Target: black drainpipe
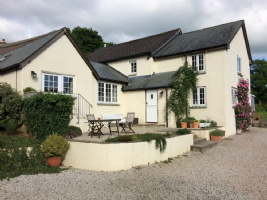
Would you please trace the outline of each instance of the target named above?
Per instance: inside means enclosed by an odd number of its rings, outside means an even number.
[[[168,97],[168,90],[166,86],[166,127],[168,127],[168,107],[167,103]]]

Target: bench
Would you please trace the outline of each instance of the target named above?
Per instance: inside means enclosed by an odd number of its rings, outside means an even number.
[[[121,123],[125,123],[125,118],[123,114],[102,114],[102,119],[122,119],[118,122]],[[108,128],[107,125],[107,123],[103,123],[104,125],[104,127]],[[111,123],[116,123],[116,121],[112,121]]]

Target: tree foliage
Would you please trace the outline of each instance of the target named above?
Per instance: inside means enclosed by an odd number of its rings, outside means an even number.
[[[174,80],[170,86],[171,88],[171,93],[169,98],[167,102],[167,110],[174,113],[177,120],[183,117],[187,112],[190,113],[189,103],[188,100],[192,91],[196,91],[197,89],[196,85],[198,80],[197,77],[198,73],[192,69],[193,68],[186,63],[178,69],[173,76]]]
[[[17,121],[21,118],[20,117],[22,109],[22,98],[21,94],[11,87],[11,85],[6,83],[0,83],[0,124],[8,119],[13,119]]]
[[[68,27],[67,29],[69,33],[70,33],[77,44],[83,52],[86,55],[90,54],[90,53],[95,51],[99,48],[104,47],[104,43],[102,38],[103,37],[98,34],[98,31],[91,29],[93,28],[88,28],[84,27],[84,28],[77,26],[71,31]],[[112,42],[109,42],[105,44],[107,47],[109,46],[116,45]]]
[[[256,101],[258,104],[259,100],[266,109],[267,105],[267,61],[263,60],[265,59],[260,60],[258,59],[253,61],[253,64],[250,69],[251,77],[251,87],[252,95],[253,93],[256,97]]]

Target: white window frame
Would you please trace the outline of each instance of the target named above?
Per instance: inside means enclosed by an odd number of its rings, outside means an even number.
[[[45,82],[45,75],[56,76],[58,77],[58,92],[62,92],[63,94],[67,94],[63,92],[64,90],[64,77],[73,78],[73,89],[71,94],[68,93],[67,95],[73,95],[74,93],[74,76],[59,74],[50,73],[42,72],[42,92],[44,92]]]
[[[236,106],[238,100],[237,99],[237,94],[236,96],[237,89],[235,88],[231,88],[232,104],[233,107]]]
[[[135,61],[130,61],[130,70],[131,74],[137,74],[137,62]],[[133,66],[134,64],[135,66],[135,72],[132,70]]]
[[[242,58],[238,56],[237,57],[237,71],[238,73],[242,73]]]
[[[206,90],[206,87],[197,87],[197,102],[195,105],[194,100],[194,94],[192,90],[192,107],[206,107],[207,103],[206,105],[207,101]],[[205,102],[204,104],[200,104],[200,89],[204,89],[204,102]]]
[[[193,63],[193,56],[196,56],[196,68],[197,70],[195,71],[201,72],[205,72],[206,68],[205,70],[205,54],[203,53],[201,54],[199,54],[191,55],[191,64],[192,68],[194,68]],[[199,56],[202,55],[203,55],[203,70],[199,70]]]
[[[118,104],[118,95],[119,97],[118,91],[119,85],[117,84],[112,83],[108,82],[103,82],[99,81],[98,83],[97,96],[97,101],[98,103],[109,104]],[[104,101],[100,101],[99,98],[99,83],[105,84],[104,85]],[[107,102],[106,99],[106,84],[110,84],[111,86],[111,92],[110,90],[111,94],[111,102]],[[116,86],[117,88],[117,101],[115,102],[113,102],[113,86]]]

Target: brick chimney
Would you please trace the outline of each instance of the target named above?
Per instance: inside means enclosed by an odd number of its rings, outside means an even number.
[[[5,42],[5,39],[2,39],[2,41],[0,41],[0,45],[4,44],[8,44]]]

